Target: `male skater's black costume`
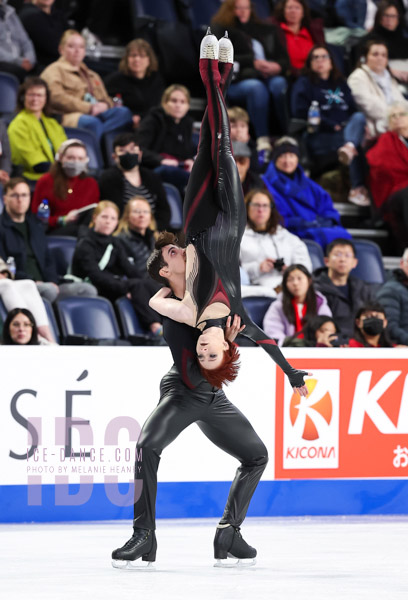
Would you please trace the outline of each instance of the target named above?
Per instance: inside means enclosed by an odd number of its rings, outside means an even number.
[[[134,536],[120,549],[113,551],[112,558],[123,560],[134,560],[142,556],[143,560],[155,560],[156,546],[155,531],[155,506],[157,486],[157,471],[162,450],[174,440],[184,428],[195,422],[211,441],[241,462],[231,487],[221,524],[230,524],[215,541],[215,558],[226,558],[229,552],[238,557],[254,557],[257,552],[243,541],[238,530],[245,517],[250,501],[267,463],[267,450],[247,419],[226,397],[223,391],[212,387],[201,375],[196,359],[196,343],[200,331],[191,327],[163,318],[164,336],[170,347],[175,364],[161,381],[161,397],[158,405],[143,426],[137,445],[138,457],[141,451],[142,460],[136,463],[136,480],[143,480],[141,494],[134,504]],[[230,150],[229,123],[220,84],[218,62],[205,59],[200,61],[200,70],[208,95],[208,107],[202,124],[199,151],[190,179],[185,201],[185,229],[189,242],[194,244],[199,258],[199,271],[194,283],[194,299],[198,307],[198,319],[204,308],[211,302],[220,301],[230,306],[231,312],[239,314],[246,326],[245,334],[263,346],[289,377],[292,386],[302,386],[304,373],[293,369],[287,362],[274,342],[252,323],[242,305],[240,293],[239,258],[239,247],[245,224],[242,190],[235,163]],[[232,64],[220,63],[221,85],[225,89],[231,76]]]

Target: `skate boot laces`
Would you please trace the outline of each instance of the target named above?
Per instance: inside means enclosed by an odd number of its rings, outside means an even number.
[[[212,35],[210,26],[208,27],[207,32],[201,42],[200,47],[200,59],[209,59],[218,60],[219,52],[219,43],[216,36]]]
[[[229,63],[233,64],[234,60],[234,53],[233,46],[228,36],[228,32],[226,31],[224,36],[219,41],[219,58],[218,56],[220,62]]]

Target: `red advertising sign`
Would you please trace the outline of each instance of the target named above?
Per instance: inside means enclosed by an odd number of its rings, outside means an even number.
[[[275,477],[279,479],[408,477],[408,361],[403,359],[338,359],[307,359],[307,368],[314,373],[307,381],[309,393],[307,397],[301,397],[294,393],[282,371],[277,368],[275,467]],[[304,368],[306,360],[291,360],[296,368]]]

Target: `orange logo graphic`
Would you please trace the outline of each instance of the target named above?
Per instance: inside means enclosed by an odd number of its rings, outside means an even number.
[[[294,393],[291,397],[289,411],[292,427],[296,423],[298,431],[300,423],[296,421],[300,419],[304,420],[303,427],[300,427],[302,431],[301,438],[307,440],[315,440],[319,438],[319,430],[324,422],[330,425],[333,413],[333,402],[329,392],[327,390],[322,397],[313,398],[313,393],[318,382],[316,379],[307,379],[306,384],[308,391],[308,395],[305,399]]]

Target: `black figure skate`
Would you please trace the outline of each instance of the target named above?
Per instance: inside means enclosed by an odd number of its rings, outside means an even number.
[[[214,567],[230,567],[253,566],[256,562],[257,551],[246,543],[240,532],[240,528],[225,524],[227,525],[218,525],[214,540],[214,556],[217,561]],[[239,559],[235,562],[228,562],[227,558]]]
[[[155,531],[146,529],[135,528],[132,537],[122,547],[117,549],[112,552],[112,566],[119,569],[138,570],[154,570],[153,564],[156,558],[157,543],[155,533]],[[145,565],[141,564],[135,564],[135,561],[140,558],[149,564]]]

